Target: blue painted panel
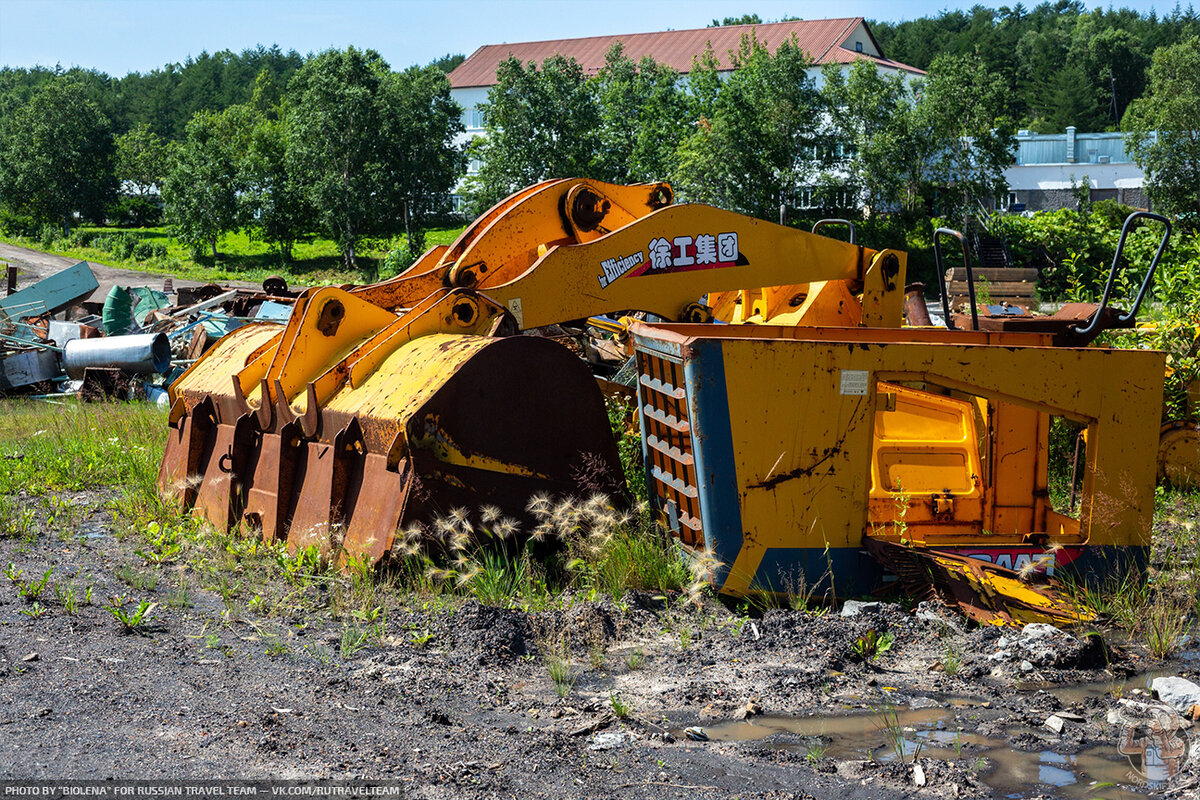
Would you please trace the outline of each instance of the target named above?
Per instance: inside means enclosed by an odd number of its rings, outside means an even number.
[[[884,579],[884,572],[878,562],[860,547],[848,548],[770,548],[765,553],[751,585],[755,588],[770,592],[808,594],[818,597],[834,594],[839,598],[851,598],[868,594],[878,589]]]
[[[60,310],[86,298],[98,288],[98,282],[86,262],[80,262],[75,265],[45,278],[34,284],[0,299],[0,309],[16,312],[20,306],[32,307],[40,303],[44,307],[44,311],[53,312]]]
[[[743,535],[723,353],[720,339],[697,339],[690,343],[689,353],[684,362],[684,369],[701,514],[706,546],[720,562],[714,582],[718,586],[723,585],[742,547]]]

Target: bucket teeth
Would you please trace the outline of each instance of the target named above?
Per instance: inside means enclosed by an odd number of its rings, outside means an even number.
[[[280,433],[263,433],[247,497],[244,519],[248,524],[261,530],[265,542],[281,541],[286,537],[287,523],[292,505],[292,498],[296,464],[300,463],[297,452],[304,446],[299,435],[298,425],[293,424],[284,426]]]
[[[503,310],[479,299],[474,331],[442,333],[462,295],[446,291],[422,301],[420,308],[371,329],[355,315],[364,301],[328,288],[323,301],[298,308],[285,332],[270,331],[275,348],[290,348],[286,357],[262,349],[268,333],[225,336],[171,387],[180,405],[160,472],[162,490],[183,486],[182,500],[219,528],[241,523],[259,529],[267,542],[285,542],[292,552],[316,546],[324,558],[344,565],[352,558],[377,562],[393,550],[401,525],[428,521],[457,507],[498,506],[508,517],[523,518],[528,497],[537,492],[584,495],[593,490],[624,498],[621,470],[600,390],[585,364],[560,344],[537,337],[484,337]],[[336,300],[348,309],[329,342],[310,318]],[[319,352],[296,344],[304,336]]]
[[[366,454],[358,484],[354,488],[351,503],[352,510],[347,520],[341,558],[364,558],[373,564],[391,550],[414,482],[414,475],[408,460],[403,458],[395,468],[389,466],[387,457],[379,454]]]

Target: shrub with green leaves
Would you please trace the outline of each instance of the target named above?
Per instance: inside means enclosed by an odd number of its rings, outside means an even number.
[[[132,249],[132,256],[135,260],[142,261],[165,258],[167,254],[167,247],[164,243],[144,240],[141,240],[136,243]]]

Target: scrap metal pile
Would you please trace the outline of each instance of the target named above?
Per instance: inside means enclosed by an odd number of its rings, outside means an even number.
[[[251,321],[288,319],[295,299],[281,279],[268,279],[262,292],[225,288],[215,285],[173,288],[169,277],[162,291],[144,286],[113,286],[101,302],[92,299],[100,285],[86,262],[81,262],[28,286],[17,288],[16,268],[8,267],[8,294],[0,299],[0,394],[49,398],[74,395],[86,400],[107,398],[146,399],[167,405],[166,387],[221,337]]]

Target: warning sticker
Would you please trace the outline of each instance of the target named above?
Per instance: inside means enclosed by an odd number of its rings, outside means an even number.
[[[869,387],[869,372],[865,370],[842,370],[840,382],[840,394],[854,396],[867,396]]]

